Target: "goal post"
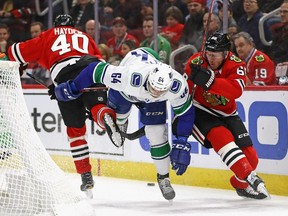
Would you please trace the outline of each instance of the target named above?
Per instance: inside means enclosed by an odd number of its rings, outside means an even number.
[[[43,145],[35,130],[29,115],[24,98],[21,86],[18,68],[19,68],[19,63],[8,61],[0,61],[0,215],[11,216],[32,216],[36,215],[63,216],[70,215],[68,216],[81,215],[94,216],[94,211],[80,190],[69,183],[70,179],[65,174],[53,161]]]

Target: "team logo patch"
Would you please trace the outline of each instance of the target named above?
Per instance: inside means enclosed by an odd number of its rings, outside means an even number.
[[[202,64],[201,57],[199,56],[191,60],[191,63],[194,64]]]
[[[137,87],[141,86],[142,80],[142,75],[138,73],[133,73],[131,77],[131,86]]]
[[[257,56],[255,56],[255,60],[258,62],[263,62],[265,59],[263,55],[261,54]]]
[[[175,81],[174,79],[171,87],[170,90],[171,92],[175,93],[179,92],[182,84],[180,81],[175,79]]]
[[[234,61],[238,63],[241,62],[241,59],[234,55],[231,55],[230,60]]]

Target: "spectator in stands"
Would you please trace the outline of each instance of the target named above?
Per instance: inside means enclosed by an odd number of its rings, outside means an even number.
[[[141,11],[142,8],[142,4],[141,0],[117,0],[118,2],[114,8],[113,9],[113,13],[114,17],[122,17],[125,19],[127,28],[130,30],[133,29],[141,29],[142,20]]]
[[[209,12],[206,12],[203,17],[203,31],[202,33],[195,42],[194,45],[198,51],[200,51],[202,47],[203,43],[203,37],[205,33],[207,30],[206,35],[208,37],[215,32],[221,28],[222,24],[220,19],[218,15],[213,13],[212,13],[210,18],[210,22],[208,25]]]
[[[10,46],[14,43],[10,38],[10,31],[9,27],[5,24],[0,24],[0,52],[7,54],[8,48]]]
[[[145,40],[140,43],[140,47],[149,47],[153,49],[154,49],[154,21],[153,16],[145,16],[143,20],[143,33],[146,38]],[[159,34],[157,36],[157,41],[158,45],[157,47],[159,58],[160,61],[168,64],[169,62],[169,58],[172,51],[172,49],[169,41],[165,38]]]
[[[186,0],[187,7],[189,12],[189,15],[185,17],[185,21],[182,36],[180,40],[180,46],[187,44],[195,45],[194,44],[197,38],[201,35],[202,35],[203,25],[203,17],[205,13],[206,9],[206,0]]]
[[[283,0],[262,0],[261,3],[261,5],[260,10],[264,13],[268,13],[280,7],[283,2]]]
[[[117,56],[121,58],[123,57],[121,52],[121,48],[122,44],[125,40],[134,40],[136,44],[137,48],[139,45],[139,41],[132,35],[127,33],[127,28],[126,23],[124,18],[120,17],[116,17],[115,19],[114,17],[112,29],[114,35],[112,38],[108,39],[107,44],[109,48],[113,51],[113,56]]]
[[[238,34],[234,35],[233,40],[236,50],[237,54],[241,60],[246,62],[247,68],[247,75],[252,85],[262,86],[269,85],[275,85],[276,83],[275,67],[274,63],[266,54],[255,48],[254,42],[252,37],[246,32],[239,32]]]
[[[95,20],[93,19],[89,20],[88,20],[85,25],[85,32],[91,37],[95,40],[95,31],[96,27]],[[101,26],[99,22],[98,25],[98,41],[95,42],[98,43],[106,43],[106,40],[102,38],[100,33],[101,31]]]
[[[138,48],[136,45],[135,41],[131,40],[125,40],[122,44],[121,48],[121,52],[123,57],[124,58],[129,51],[130,53],[130,51],[135,49]]]
[[[117,2],[113,0],[100,0],[99,3],[99,12],[98,17],[99,15],[99,21],[101,24],[101,30],[106,31],[110,31],[112,27],[112,23],[114,18],[114,14],[113,13],[114,9],[118,3],[119,2]]]
[[[228,27],[237,25],[237,24],[234,18],[233,19],[233,14],[231,6],[232,2],[232,0],[227,0],[228,2],[228,8],[227,12],[228,20]],[[223,22],[223,0],[218,0],[217,2],[218,6],[217,4],[218,11],[218,15],[221,20],[222,24]]]
[[[77,0],[77,3],[70,9],[69,14],[73,19],[75,24],[75,28],[76,28],[82,31],[85,31],[85,25],[88,20],[95,19],[94,14],[94,2],[91,0]]]
[[[109,60],[112,56],[113,55],[111,51],[107,45],[103,43],[102,43],[98,45],[98,48],[101,54],[103,59],[108,62],[109,62]]]
[[[288,35],[288,0],[284,0],[280,8],[280,13],[281,23],[280,23],[276,25],[272,28],[272,43],[270,48],[271,50],[271,57],[274,61],[276,64],[286,62],[288,62],[288,39],[287,41]]]
[[[30,0],[23,1],[17,0],[12,0],[8,1],[5,1],[4,5],[3,3],[3,8],[0,9],[0,24],[5,24],[10,27],[11,36],[11,40],[16,41],[22,41],[28,39],[29,39],[30,35],[29,28],[30,28],[30,24],[32,20],[34,17],[34,10],[33,12],[34,5],[34,1]]]
[[[32,22],[30,26],[30,32],[31,38],[34,38],[40,35],[45,29],[45,28],[42,22]]]
[[[231,6],[233,17],[238,24],[238,22],[239,20],[244,13],[245,13],[243,7],[243,0],[233,0]]]
[[[40,80],[47,86],[48,86],[53,83],[52,82],[49,70],[48,70],[40,65],[37,61],[30,62],[29,63],[25,72],[21,77],[21,83],[24,84],[40,84],[34,80],[27,75],[26,73],[32,74],[35,77],[39,80]],[[43,23],[39,22],[32,22],[30,26],[30,30],[31,38],[35,38],[39,36],[45,29]]]
[[[170,42],[173,51],[175,49],[179,46],[179,41],[182,36],[184,25],[182,24],[183,20],[183,15],[181,11],[175,6],[170,6],[172,7],[168,8],[165,14],[166,20],[167,25],[163,27],[162,31],[161,31],[160,35],[164,37]]]
[[[242,32],[243,31],[248,32],[252,37],[254,41],[256,48],[262,51],[268,51],[267,48],[262,42],[260,38],[259,27],[258,29],[259,24],[259,20],[263,17],[263,13],[260,11],[258,3],[259,0],[244,0],[243,3],[243,7],[245,12],[241,17],[238,22],[238,24]],[[267,22],[264,22],[264,35],[261,35],[268,41],[272,40],[271,39],[271,33],[268,25]]]
[[[185,2],[181,0],[159,0],[158,3],[159,6],[158,11],[158,22],[160,26],[165,26],[166,24],[166,19],[165,14],[168,8],[172,6],[173,6],[177,7],[182,13],[185,18],[189,13],[187,6]],[[182,24],[184,23],[182,22],[181,22]]]

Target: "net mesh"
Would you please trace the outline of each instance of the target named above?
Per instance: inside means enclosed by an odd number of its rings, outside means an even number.
[[[54,215],[53,210],[56,205],[76,203],[82,200],[82,195],[78,190],[67,183],[67,177],[63,171],[56,165],[47,152],[41,142],[32,124],[23,95],[18,72],[19,63],[6,61],[0,61],[0,215],[10,216],[47,215]]]

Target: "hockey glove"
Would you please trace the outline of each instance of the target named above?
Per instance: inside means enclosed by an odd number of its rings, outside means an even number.
[[[215,78],[214,72],[210,70],[204,68],[199,65],[195,64],[190,64],[191,72],[191,74],[189,78],[191,80],[197,85],[201,86],[204,90],[209,90],[213,83]]]
[[[73,100],[78,98],[82,93],[80,93],[78,89],[76,87],[74,82],[70,80],[69,80],[66,82],[62,83],[55,87],[55,94],[58,101],[68,101]]]
[[[57,99],[55,93],[55,86],[56,85],[52,84],[48,86],[48,94],[51,100]]]
[[[187,168],[190,163],[191,158],[190,154],[191,146],[187,141],[188,138],[186,137],[178,137],[178,139],[177,140],[173,140],[172,150],[170,154],[170,158],[172,166],[172,169],[175,170],[177,175],[181,175],[184,174]]]

